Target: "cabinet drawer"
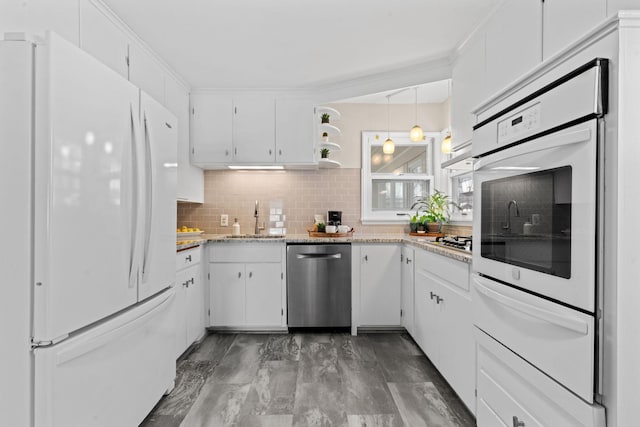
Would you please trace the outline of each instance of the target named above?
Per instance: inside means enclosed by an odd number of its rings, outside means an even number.
[[[193,285],[197,283],[198,277],[198,271],[199,265],[193,265],[192,267],[186,268],[176,273],[176,287],[188,287]]]
[[[460,288],[467,291],[470,289],[469,270],[469,264],[449,258],[445,256],[432,253],[425,250],[416,250],[415,257],[415,269],[421,269],[439,277],[444,280],[455,285]]]
[[[281,262],[283,245],[281,244],[260,244],[256,245],[252,244],[226,244],[224,243],[210,246],[209,255],[209,262],[249,262],[253,263],[272,262]]]
[[[500,425],[516,425],[520,422],[522,426],[605,427],[604,407],[588,404],[567,390],[483,332],[476,328],[477,358],[477,427],[486,427]]]
[[[196,264],[200,263],[201,257],[201,247],[200,247],[179,252],[176,255],[176,271],[180,271],[180,270]]]

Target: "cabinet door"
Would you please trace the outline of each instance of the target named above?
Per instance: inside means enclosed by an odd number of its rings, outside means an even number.
[[[187,284],[186,286],[188,270],[178,271],[176,275],[175,294],[175,306],[174,310],[175,316],[175,327],[176,349],[175,355],[176,359],[186,350],[189,345],[187,335]]]
[[[253,326],[280,326],[282,321],[282,268],[280,263],[252,263],[246,265],[246,324]]]
[[[266,95],[245,94],[234,97],[233,139],[234,151],[234,161],[241,163],[272,163],[275,159],[275,102],[273,97]]]
[[[191,165],[190,158],[189,123],[189,93],[179,82],[169,75],[165,75],[165,106],[178,118],[178,153],[177,200],[182,201],[187,201],[200,203],[204,203],[204,181],[203,170],[197,167]]]
[[[157,101],[164,105],[165,100],[164,91],[164,71],[159,64],[148,52],[144,50],[136,43],[129,44],[129,80]]]
[[[415,280],[414,329],[415,333],[414,338],[418,344],[430,360],[438,367],[440,354],[439,311],[440,305],[436,303],[437,290],[431,277],[416,265],[415,276]]]
[[[439,332],[440,338],[440,359],[437,365],[439,370],[469,409],[474,412],[475,404],[475,344],[473,330],[471,299],[468,292],[460,291],[443,283],[438,283],[440,279],[432,278],[436,292],[439,297],[439,309],[441,330]]]
[[[201,265],[197,264],[187,270],[189,274],[187,278],[190,282],[187,288],[186,303],[185,305],[186,309],[185,315],[186,321],[186,332],[187,346],[192,344],[202,335],[205,326],[204,317],[204,296],[201,273]]]
[[[233,99],[230,94],[192,93],[190,97],[191,105],[191,115],[190,132],[192,151],[192,163],[197,165],[208,166],[206,165],[231,163],[233,158],[232,145]]]
[[[361,250],[360,312],[359,324],[363,326],[400,326],[401,287],[400,256],[400,248],[396,245],[389,245],[377,244],[377,245],[364,245]]]
[[[490,95],[500,90],[520,76],[535,67],[542,59],[542,2],[538,0],[508,0],[502,4],[486,25],[486,85]]]
[[[82,0],[80,3],[80,47],[127,79],[129,78],[128,60],[129,54],[129,39],[112,21],[93,4],[88,0]]]
[[[485,43],[484,32],[473,37],[464,48],[457,60],[452,71],[451,129],[452,135],[452,144],[454,148],[470,141],[472,137],[472,129],[476,121],[472,111],[488,94],[485,85],[486,74],[485,69]]]
[[[543,7],[544,30],[543,39],[543,55],[545,60],[554,55],[567,46],[578,39],[589,30],[606,18],[607,14],[607,0],[545,0]],[[635,3],[635,9],[639,5]]]
[[[211,282],[210,305],[212,311],[211,318],[211,322],[212,326],[233,326],[244,325],[245,321],[245,265],[242,263],[210,263]]]
[[[276,162],[281,163],[314,163],[314,137],[313,133],[314,125],[314,107],[310,101],[283,99],[279,99],[276,103],[275,124],[276,146]]]
[[[402,280],[401,293],[402,326],[412,335],[414,334],[414,250],[407,247],[402,247],[402,256],[401,279]]]

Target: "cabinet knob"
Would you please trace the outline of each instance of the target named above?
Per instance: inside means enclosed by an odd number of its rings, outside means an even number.
[[[229,151],[227,148],[225,151],[225,156],[228,156],[229,155]]]
[[[279,149],[278,153],[281,157],[282,153],[282,151],[283,150]]]
[[[519,421],[518,417],[517,416],[513,416],[513,427],[525,427],[525,423],[523,421]]]
[[[368,262],[368,255],[365,255],[364,257],[364,261],[367,262]]]
[[[269,155],[272,155],[272,151],[273,150],[269,149]]]
[[[252,278],[252,272],[249,272],[249,278]]]
[[[238,272],[238,278],[241,278],[241,272]]]

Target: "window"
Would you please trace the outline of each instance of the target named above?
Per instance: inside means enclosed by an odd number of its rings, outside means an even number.
[[[363,131],[362,139],[362,223],[406,223],[411,206],[417,197],[428,195],[433,188],[433,142],[440,133],[426,133],[425,141],[417,143],[409,141],[409,132],[391,132],[390,135],[395,144],[395,150],[393,154],[384,154],[382,150],[383,143],[387,136],[386,132]]]

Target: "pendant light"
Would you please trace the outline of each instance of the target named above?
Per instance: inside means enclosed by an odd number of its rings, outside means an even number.
[[[390,137],[390,116],[389,107],[390,109],[389,103],[390,97],[391,96],[387,95],[387,112],[388,118],[387,122],[388,136],[383,145],[383,153],[386,154],[393,154],[395,150],[395,145],[393,141]]]
[[[416,125],[413,126],[410,131],[410,140],[413,142],[421,142],[424,138],[424,134],[422,128],[416,123],[418,122],[417,118],[418,114],[417,115],[418,103],[417,101],[418,97],[418,87],[415,87],[415,121]]]
[[[452,144],[451,131],[449,126],[449,130],[447,134],[441,143],[441,149],[442,153],[446,154],[450,154],[452,149]],[[448,90],[448,98],[450,101],[450,88],[451,80],[448,80],[447,84]]]

